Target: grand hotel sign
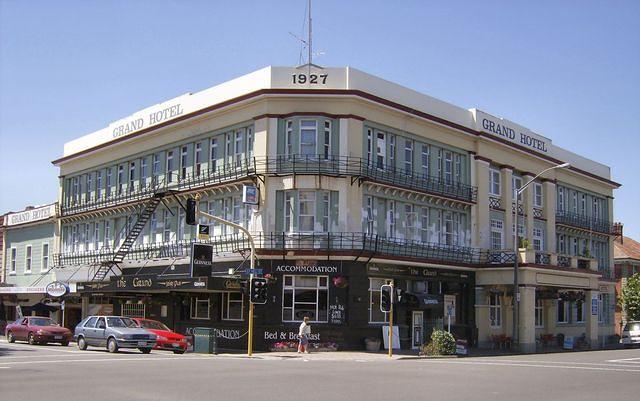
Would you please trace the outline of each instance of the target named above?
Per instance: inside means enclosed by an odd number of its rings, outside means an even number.
[[[47,219],[55,216],[56,209],[54,204],[45,206],[28,210],[22,212],[12,213],[7,215],[5,219],[5,223],[7,226],[11,226],[30,223],[33,222]]]
[[[529,130],[510,121],[492,116],[479,110],[475,110],[476,129],[512,143],[519,145],[539,153],[549,154],[550,147],[551,143],[550,139],[544,137],[536,134]]]

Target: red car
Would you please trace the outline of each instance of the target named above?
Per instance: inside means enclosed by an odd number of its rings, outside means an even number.
[[[28,316],[18,319],[14,322],[7,325],[5,329],[5,334],[8,342],[12,343],[18,340],[26,341],[32,345],[36,344],[59,343],[63,346],[67,346],[72,339],[72,334],[70,330],[59,325],[49,318],[45,317]]]
[[[170,350],[177,354],[182,354],[186,352],[188,344],[185,336],[174,332],[161,322],[154,320],[142,318],[132,318],[139,326],[157,335],[157,341],[154,349]]]

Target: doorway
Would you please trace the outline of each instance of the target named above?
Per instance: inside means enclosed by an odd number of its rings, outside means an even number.
[[[419,349],[424,342],[424,336],[423,311],[412,311],[412,349]]]

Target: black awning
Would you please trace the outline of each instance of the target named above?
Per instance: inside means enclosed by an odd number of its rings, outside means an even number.
[[[443,308],[443,297],[440,295],[430,294],[416,293],[406,292],[402,294],[401,303],[409,307],[422,309],[437,308]]]

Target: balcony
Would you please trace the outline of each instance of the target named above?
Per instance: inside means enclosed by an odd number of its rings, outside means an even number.
[[[424,193],[467,203],[475,203],[477,198],[477,188],[472,186],[414,172],[410,172],[387,165],[374,165],[363,158],[340,156],[306,155],[293,155],[291,156],[257,157],[249,159],[238,160],[234,163],[219,165],[212,169],[201,170],[198,174],[194,172],[183,176],[176,172],[163,179],[154,179],[148,185],[136,187],[132,190],[126,188],[122,191],[112,190],[107,196],[106,192],[99,198],[82,199],[74,200],[69,197],[61,207],[61,216],[67,216],[125,204],[141,202],[151,197],[155,192],[170,190],[182,191],[235,182],[259,176],[321,175],[339,177],[351,177],[353,181],[368,181]]]
[[[472,266],[513,264],[513,252],[489,251],[476,248],[422,242],[362,233],[303,233],[255,233],[254,240],[258,255],[263,258],[270,256],[275,257],[286,256],[290,252],[300,255],[351,256],[362,261],[375,257],[409,260],[420,262]],[[169,258],[186,258],[190,256],[192,241],[185,240],[167,243],[156,243],[133,246],[124,260],[130,261]],[[55,266],[59,268],[76,265],[90,265],[113,260],[115,249],[95,250],[63,253],[54,255]],[[217,255],[250,250],[247,238],[239,233],[213,237],[208,241],[198,241],[212,244]]]
[[[599,219],[575,213],[563,211],[556,211],[556,223],[589,231],[593,231],[609,235],[615,235],[616,231],[613,224],[607,220]]]

